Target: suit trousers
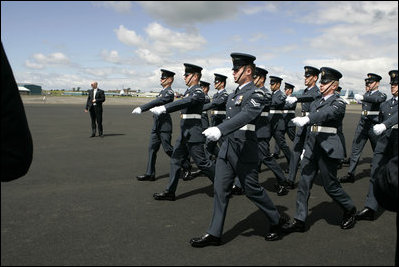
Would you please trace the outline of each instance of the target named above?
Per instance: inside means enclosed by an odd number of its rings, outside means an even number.
[[[94,107],[94,105],[90,108],[89,112],[90,112],[91,121],[92,133],[94,134],[96,133],[96,129],[98,126],[98,130],[99,134],[101,134],[103,133],[102,116],[102,106],[101,108],[96,105]],[[97,122],[97,126],[96,124]]]
[[[218,157],[216,164],[214,187],[214,209],[212,219],[209,227],[207,233],[217,237],[221,237],[229,201],[229,197],[234,180],[236,176],[238,177],[245,190],[246,197],[250,199],[260,210],[264,212],[272,225],[275,225],[279,223],[280,215],[277,209],[263,187],[258,183],[258,162],[249,163],[240,161],[245,156],[241,155],[239,160],[239,155],[234,153],[233,149],[230,149],[226,160]]]
[[[215,166],[214,162],[206,158],[205,151],[204,143],[202,142],[190,143],[185,137],[180,137],[176,142],[172,155],[171,160],[171,165],[169,181],[166,191],[175,193],[181,173],[182,166],[184,168],[185,163],[190,156],[193,159],[198,168],[213,182],[215,174]]]
[[[313,185],[314,179],[320,170],[319,178],[326,192],[343,210],[348,211],[355,207],[353,202],[349,195],[345,192],[337,178],[337,167],[340,160],[338,159],[329,158],[319,145],[315,143],[312,159],[304,158],[302,162],[301,179],[299,180],[296,204],[296,214],[294,218],[304,222],[308,215],[308,202],[310,195],[310,191]]]
[[[279,130],[275,130],[272,134],[274,138],[276,143],[275,146],[277,146],[282,150],[284,155],[286,157],[288,164],[290,161],[291,152],[286,142],[285,137],[285,131]]]
[[[148,150],[148,162],[147,166],[146,175],[154,175],[155,177],[155,167],[157,155],[157,153],[162,143],[162,145],[163,149],[168,156],[171,157],[173,151],[173,147],[171,144],[171,132],[160,132],[152,130],[150,137],[150,140]]]
[[[296,130],[296,126],[286,126],[286,130],[285,132],[291,141],[294,141]],[[278,154],[279,156],[280,152],[280,148],[276,142],[274,153],[274,154]],[[284,134],[284,138],[285,140],[285,136]]]
[[[375,149],[375,147],[377,143],[378,138],[379,137],[374,134],[373,129],[374,124],[368,123],[364,124],[359,124],[356,129],[354,137],[352,144],[352,150],[350,158],[350,162],[349,166],[348,173],[355,174],[355,171],[359,161],[361,154],[362,151],[368,139],[370,142],[373,152]]]

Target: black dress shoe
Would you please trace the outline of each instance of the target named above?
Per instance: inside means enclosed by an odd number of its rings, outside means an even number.
[[[342,183],[354,183],[355,181],[355,179],[354,174],[348,173],[347,175],[340,178],[339,177],[339,182]]]
[[[175,195],[174,193],[163,191],[165,192],[159,193],[154,193],[153,198],[156,200],[162,200],[175,201]]]
[[[94,132],[90,137],[95,137],[95,136]]]
[[[194,247],[198,247],[215,246],[219,246],[221,243],[221,238],[213,236],[209,234],[205,234],[204,236],[197,238],[192,238],[190,241],[191,246]]]
[[[273,241],[281,239],[282,235],[282,229],[283,225],[287,223],[288,219],[288,218],[281,216],[278,224],[276,225],[271,225],[270,228],[269,233],[266,234],[265,239],[267,241]]]
[[[342,164],[349,165],[350,161],[350,158],[345,158],[347,159],[343,159],[341,162]]]
[[[277,195],[280,196],[287,195],[289,191],[285,186],[281,185],[280,184],[277,191]]]
[[[355,216],[356,220],[367,220],[371,221],[375,220],[375,211],[371,209],[366,207]]]
[[[155,176],[153,175],[149,175],[146,174],[142,175],[136,176],[137,180],[142,181],[155,181]]]
[[[341,229],[345,229],[344,230],[348,229],[353,228],[356,222],[356,218],[355,217],[356,213],[356,209],[355,207],[348,211],[345,211],[343,217],[341,224]]]
[[[183,170],[182,177],[182,178],[184,181],[188,181],[193,179],[193,177],[190,170]]]
[[[231,190],[231,194],[234,195],[243,195],[245,192],[243,188],[242,190],[242,188],[235,185],[234,184]]]
[[[306,227],[305,222],[295,219],[294,220],[290,225],[289,223],[282,226],[282,232],[285,233],[300,232],[304,232],[306,231]]]
[[[272,156],[276,159],[280,158],[279,157],[279,154],[275,153],[273,153]]]

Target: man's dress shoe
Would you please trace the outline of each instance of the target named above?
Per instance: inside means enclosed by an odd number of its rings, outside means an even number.
[[[203,236],[198,238],[192,238],[190,241],[191,246],[194,247],[200,247],[200,248],[208,246],[219,246],[221,243],[221,238],[213,236],[207,233]]]
[[[153,194],[153,198],[156,200],[162,200],[175,201],[175,195],[174,193],[163,191],[165,192],[159,193],[155,193]]]
[[[231,190],[231,194],[234,195],[243,195],[245,193],[243,189],[242,188],[235,185],[234,184]]]
[[[281,185],[279,185],[277,191],[277,195],[280,196],[287,195],[289,191],[285,186]]]
[[[348,229],[353,228],[356,222],[356,217],[355,219],[356,213],[356,209],[355,207],[348,211],[345,211],[343,217],[341,224],[341,229],[345,229],[344,230]]]
[[[367,220],[371,221],[375,220],[375,211],[371,209],[366,207],[355,216],[356,220]]]
[[[89,137],[95,137],[95,134],[93,134]]]
[[[136,176],[137,180],[142,181],[155,181],[155,176],[153,175],[149,175],[146,174],[142,175]]]
[[[301,232],[305,232],[306,231],[306,227],[305,222],[295,219],[294,220],[292,223],[283,225],[282,228],[282,232],[285,233]]]
[[[266,234],[265,239],[267,241],[274,241],[282,238],[282,229],[283,225],[287,223],[288,218],[281,216],[278,224],[276,225],[271,225],[268,233]]]
[[[182,175],[183,182],[184,181],[188,181],[193,179],[193,177],[190,170],[183,170]]]

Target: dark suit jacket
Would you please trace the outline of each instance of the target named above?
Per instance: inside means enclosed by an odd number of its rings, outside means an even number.
[[[105,96],[104,91],[98,88],[97,87],[97,92],[95,96],[96,102],[96,104],[97,108],[102,110],[102,104],[105,100]],[[91,101],[94,99],[93,94],[94,90],[93,89],[89,89],[91,90],[88,90],[88,96],[86,105],[86,109],[89,110],[90,110],[94,103]]]
[[[19,94],[18,87],[15,81],[12,70],[7,58],[2,43],[1,45],[1,182],[10,181],[18,178],[26,174],[30,167],[32,161],[33,151],[33,146],[32,139],[24,109],[23,103]]]

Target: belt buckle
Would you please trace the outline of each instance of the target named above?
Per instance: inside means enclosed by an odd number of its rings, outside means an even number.
[[[311,131],[316,132],[318,132],[318,126],[316,125],[312,125]]]
[[[302,114],[302,116],[306,116],[306,112],[303,111]]]
[[[368,114],[367,110],[364,110],[363,113],[364,116],[367,116],[367,112]]]
[[[180,114],[180,118],[183,119],[183,114]]]

